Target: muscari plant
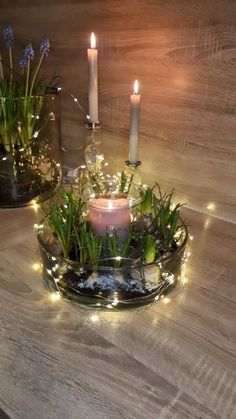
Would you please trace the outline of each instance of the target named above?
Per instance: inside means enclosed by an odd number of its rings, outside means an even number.
[[[140,205],[140,214],[139,218],[131,223],[130,229],[126,239],[122,243],[119,239],[119,233],[115,229],[111,232],[107,231],[104,237],[96,236],[92,231],[87,218],[86,204],[83,198],[72,188],[66,191],[65,189],[61,190],[59,197],[52,197],[48,207],[44,208],[45,220],[47,220],[53,234],[59,242],[61,247],[64,258],[75,260],[81,263],[94,266],[111,264],[114,267],[119,268],[125,259],[129,260],[130,251],[131,247],[136,249],[137,256],[141,264],[149,264],[164,257],[177,249],[183,233],[183,224],[180,218],[179,210],[183,204],[173,204],[173,192],[164,195],[157,183],[153,188],[147,188],[143,194],[143,199]]]
[[[14,33],[10,25],[3,28],[3,36],[6,48],[8,52],[8,63],[4,63],[4,70],[1,62],[2,73],[2,77],[0,81],[0,144],[3,153],[12,153],[19,149],[29,147],[33,139],[38,137],[50,118],[50,114],[47,108],[48,104],[45,98],[46,89],[40,78],[40,73],[43,62],[50,49],[49,39],[45,36],[39,46],[39,55],[38,59],[34,58],[36,54],[30,41],[26,46],[19,62],[19,69],[15,66],[13,54],[14,46]]]

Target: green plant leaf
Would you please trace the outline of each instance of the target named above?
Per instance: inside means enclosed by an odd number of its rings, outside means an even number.
[[[149,234],[145,237],[144,250],[144,258],[146,263],[152,263],[155,259],[156,251],[156,247],[155,242],[151,234]]]
[[[151,188],[148,187],[145,192],[144,198],[142,202],[141,203],[141,214],[143,215],[148,214],[152,212],[153,198],[153,193],[151,189]]]

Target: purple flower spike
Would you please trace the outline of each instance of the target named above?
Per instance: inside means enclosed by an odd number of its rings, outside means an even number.
[[[9,25],[8,25],[3,28],[3,37],[6,43],[7,48],[11,48],[13,45],[14,39],[14,35],[12,27]]]
[[[48,55],[50,48],[50,43],[48,38],[46,36],[42,41],[40,45],[40,51],[43,55],[44,54]]]
[[[24,55],[20,60],[19,62],[20,66],[22,69],[22,70],[26,67],[27,63],[27,61]]]
[[[30,42],[26,47],[24,53],[24,57],[26,61],[31,60],[33,60],[34,56],[34,51],[32,47],[32,45]]]

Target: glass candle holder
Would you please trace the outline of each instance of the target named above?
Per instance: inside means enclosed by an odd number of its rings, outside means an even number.
[[[133,219],[134,212],[137,211],[137,207],[141,203],[142,199],[140,191],[142,188],[140,185],[122,184],[121,179],[116,176],[112,178],[104,178],[101,185],[101,177],[99,180],[99,184],[96,182],[92,184],[92,192],[88,200],[87,208],[88,206],[89,219],[93,231],[96,235],[103,236],[107,233],[111,235],[115,229],[118,234],[118,238],[122,241],[127,237],[129,230],[130,224]]]
[[[122,195],[118,195],[114,197],[98,197],[94,199],[90,202],[88,206],[89,214],[89,219],[93,232],[97,235],[102,236],[106,234],[106,232],[110,233],[115,229],[119,235],[120,239],[125,239],[128,233],[129,228],[131,221],[131,216],[129,204],[127,197]]]

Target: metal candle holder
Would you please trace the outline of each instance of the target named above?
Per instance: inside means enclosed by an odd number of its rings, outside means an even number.
[[[125,171],[127,178],[128,176],[129,181],[135,184],[141,184],[141,174],[139,168],[141,166],[141,162],[140,160],[136,162],[131,162],[128,160],[126,160],[125,163],[126,167]]]
[[[141,165],[141,161],[139,160],[136,162],[131,162],[128,160],[125,161],[126,166],[131,168],[136,169]]]
[[[88,121],[85,126],[86,126],[87,129],[92,130],[99,130],[101,127],[102,126],[100,122],[99,121],[95,122],[92,122]]]

